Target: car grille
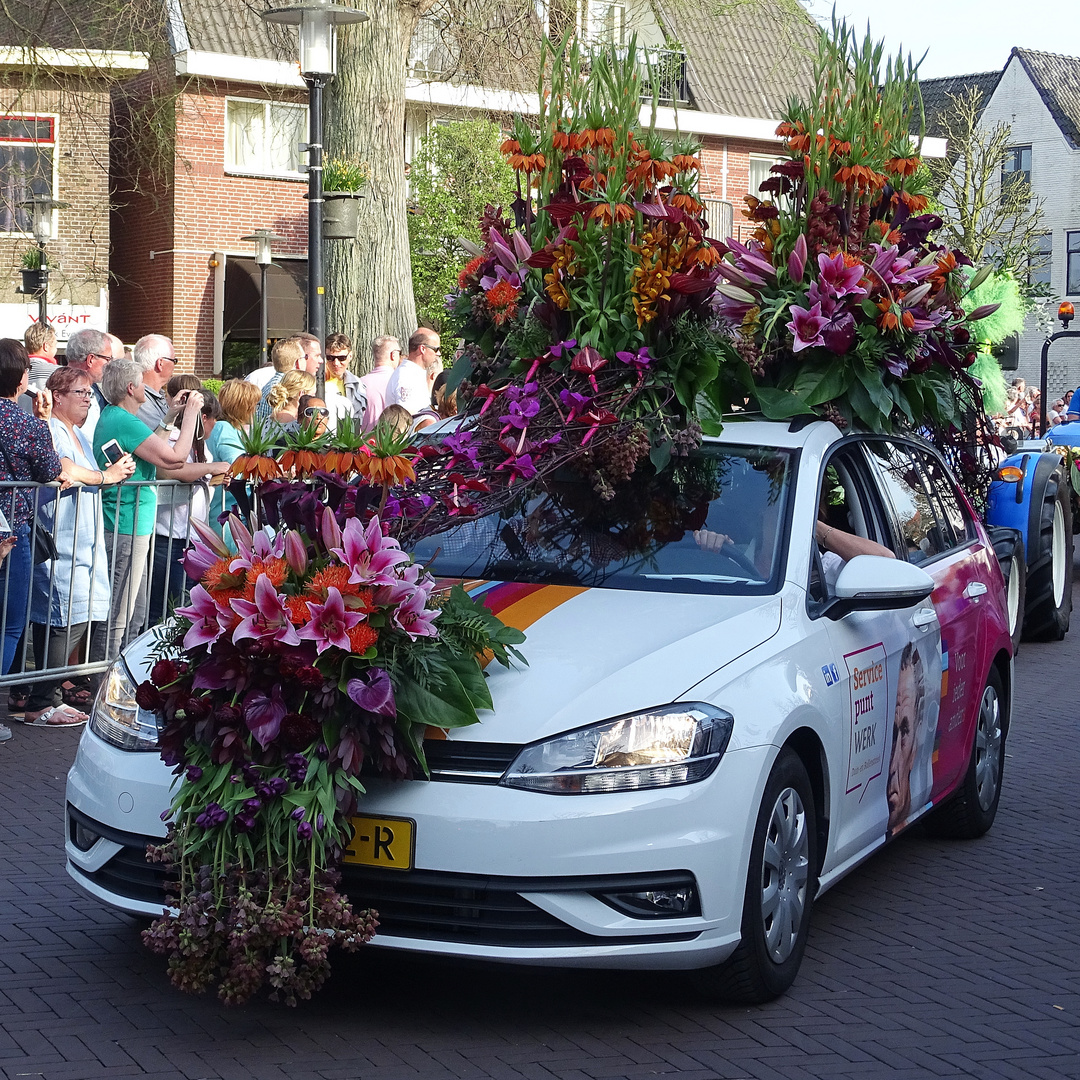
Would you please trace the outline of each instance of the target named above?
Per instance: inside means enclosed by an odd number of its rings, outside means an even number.
[[[424,750],[431,773],[432,780],[497,784],[506,770],[521,750],[520,746],[512,744],[486,743],[446,740],[429,740],[424,743]]]
[[[68,804],[68,834],[72,842],[76,843],[76,826],[81,823],[86,828],[110,841],[123,845],[121,849],[99,869],[91,872],[77,866],[79,874],[105,890],[130,899],[164,906],[166,902],[165,889],[168,874],[162,865],[148,862],[146,856],[147,845],[156,841],[146,837],[117,830],[103,825]]]
[[[631,889],[656,880],[656,875],[584,878],[503,878],[417,870],[406,873],[345,866],[342,883],[354,906],[375,908],[380,921],[378,933],[413,939],[520,948],[538,948],[563,946],[633,944],[692,940],[698,932],[661,935],[595,936],[567,925],[522,897],[520,892],[577,891],[592,893]]]

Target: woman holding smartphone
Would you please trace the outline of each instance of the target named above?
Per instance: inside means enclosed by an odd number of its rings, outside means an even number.
[[[103,500],[106,532],[114,537],[112,607],[107,629],[106,656],[113,659],[144,624],[146,612],[146,562],[156,517],[156,490],[151,481],[160,475],[188,483],[229,470],[225,462],[188,463],[203,404],[202,394],[190,390],[180,412],[180,432],[174,445],[158,436],[136,415],[145,398],[142,367],[133,361],[115,360],[104,368],[101,390],[109,404],[102,412],[94,433],[94,453],[100,465],[107,465],[109,444],[115,442],[121,451],[132,454],[135,460],[134,484],[123,484],[115,497],[111,493]]]

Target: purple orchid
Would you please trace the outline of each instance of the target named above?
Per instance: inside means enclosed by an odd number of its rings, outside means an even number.
[[[822,332],[827,320],[822,316],[820,304],[815,304],[808,310],[797,305],[791,305],[790,310],[793,319],[787,324],[787,329],[791,331],[795,339],[793,351],[797,353],[808,347],[819,346],[823,344]]]
[[[527,427],[532,418],[536,416],[540,409],[540,404],[536,397],[528,396],[522,396],[517,400],[510,400],[508,414],[499,417],[501,422],[522,431]]]
[[[571,422],[588,409],[592,400],[590,396],[566,389],[559,391],[559,398],[562,404],[568,411],[567,423]]]
[[[345,565],[351,569],[350,582],[372,586],[394,585],[398,578],[394,568],[410,561],[410,556],[401,550],[396,539],[388,538],[383,535],[379,519],[375,515],[366,528],[358,518],[352,518],[347,522],[341,536],[341,546],[332,548],[332,553]]]
[[[387,672],[380,668],[371,668],[360,678],[350,679],[347,684],[346,691],[350,699],[363,709],[369,712],[396,718],[396,705],[391,681]]]
[[[423,589],[416,589],[408,599],[401,603],[392,611],[392,621],[414,641],[419,637],[433,637],[437,635],[437,631],[432,622],[440,613],[438,609],[427,609],[428,593]]]
[[[530,480],[536,476],[537,472],[531,456],[527,454],[523,454],[509,459],[496,467],[500,470],[508,466],[510,471],[508,486],[512,485],[516,479]]]
[[[816,282],[819,294],[828,294],[838,299],[848,296],[855,298],[866,297],[867,291],[859,285],[865,272],[862,264],[850,267],[846,265],[843,253],[839,251],[832,257],[824,253],[818,255],[819,276]]]
[[[184,648],[190,650],[200,645],[213,643],[226,631],[228,623],[221,608],[202,585],[195,585],[190,592],[190,603],[188,607],[176,609],[176,614],[190,620],[192,624],[184,637]]]
[[[268,576],[263,574],[256,581],[254,602],[236,598],[229,603],[232,609],[241,616],[241,621],[233,632],[232,640],[235,644],[250,638],[273,641],[288,645],[299,645],[300,639],[290,619],[284,598],[279,594]]]
[[[649,353],[648,346],[644,346],[635,351],[617,351],[615,355],[617,359],[626,364],[633,366],[634,369],[639,372],[646,370],[653,361],[653,359]]]
[[[333,586],[327,589],[327,598],[323,605],[309,600],[308,609],[311,614],[311,620],[299,630],[298,637],[315,641],[318,654],[322,654],[329,646],[334,646],[346,652],[351,651],[348,631],[365,619],[361,613],[347,611],[340,591]]]
[[[269,696],[261,691],[251,691],[243,701],[243,716],[246,726],[263,748],[267,747],[279,734],[282,722],[287,712],[280,685],[275,683]]]
[[[567,339],[549,347],[548,354],[553,358],[558,359],[562,357],[564,352],[568,353],[576,349],[577,345],[577,339]]]

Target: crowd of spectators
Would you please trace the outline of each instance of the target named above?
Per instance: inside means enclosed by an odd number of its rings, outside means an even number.
[[[180,563],[195,521],[230,536],[221,522],[236,503],[224,480],[254,424],[262,423],[283,439],[300,428],[332,434],[348,417],[359,431],[373,432],[378,424],[406,437],[456,412],[455,395],[446,393],[439,334],[420,328],[403,348],[397,337],[381,336],[372,341],[370,369],[362,376],[353,371],[353,344],[345,334],[331,334],[324,345],[308,333],[276,341],[268,364],[245,377],[226,381],[215,396],[193,373],[180,373],[172,340],[161,334],[147,334],[129,350],[117,337],[89,328],[71,335],[60,358],[53,328],[34,322],[22,342],[0,338],[0,483],[0,557],[1,672],[29,671],[28,656],[42,676],[9,695],[9,716],[35,726],[81,726],[100,676],[54,677],[52,673],[113,658],[145,625],[159,622],[182,597],[185,579]],[[316,397],[317,375],[325,360],[323,397]],[[0,742],[12,735],[0,724]]]
[[[1005,410],[991,416],[999,433],[1021,439],[1036,437],[1040,434],[1040,390],[1034,387],[1028,387],[1023,378],[1016,378],[1007,389]],[[1068,390],[1059,397],[1047,402],[1046,411],[1047,436],[1054,442],[1066,443],[1080,434],[1080,429],[1074,430],[1056,431],[1058,427],[1080,420],[1080,390]]]

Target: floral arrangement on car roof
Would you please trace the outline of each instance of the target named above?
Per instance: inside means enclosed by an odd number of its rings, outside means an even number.
[[[790,103],[777,133],[785,139],[789,157],[772,167],[772,176],[761,186],[766,198],[747,197],[747,215],[758,227],[749,242],[728,241],[716,309],[730,332],[731,347],[752,371],[755,397],[765,414],[777,418],[816,411],[844,427],[854,422],[875,430],[928,424],[942,431],[956,430],[964,413],[977,401],[979,385],[965,373],[975,360],[977,346],[970,326],[996,309],[992,304],[965,312],[962,301],[989,274],[989,267],[975,275],[965,254],[933,243],[929,237],[942,219],[927,212],[926,176],[912,130],[921,130],[922,117],[916,65],[900,56],[882,66],[882,46],[868,35],[861,43],[843,22],[833,21],[832,34],[822,34],[811,101]]]
[[[178,988],[198,992],[215,984],[223,1002],[241,1003],[265,985],[289,1004],[310,996],[327,977],[329,945],[353,949],[369,939],[377,925],[376,912],[354,910],[337,888],[339,862],[352,837],[351,820],[362,792],[361,766],[395,779],[425,771],[422,737],[428,725],[448,729],[478,722],[477,710],[492,707],[480,663],[482,654],[509,666],[524,635],[505,626],[459,587],[439,593],[431,576],[385,534],[378,518],[340,520],[316,495],[300,486],[284,506],[278,531],[250,533],[235,515],[228,522],[238,550],[232,554],[217,536],[203,527],[183,563],[194,584],[189,603],[161,633],[151,678],[137,688],[137,703],[159,714],[161,753],[178,777],[167,842],[150,853],[170,871],[171,907],[144,935],[149,947],[168,957],[169,974]]]

